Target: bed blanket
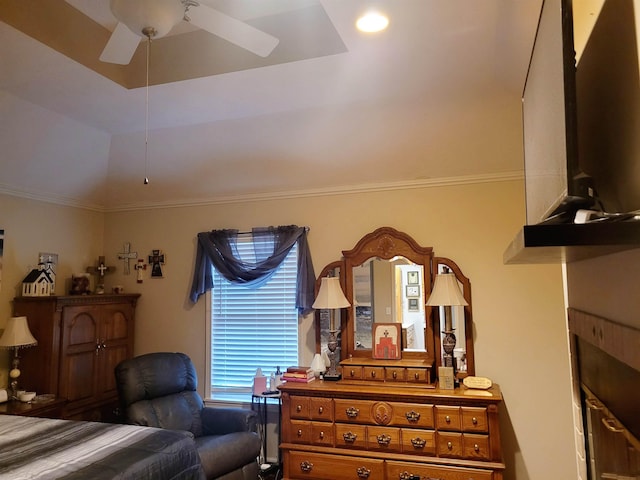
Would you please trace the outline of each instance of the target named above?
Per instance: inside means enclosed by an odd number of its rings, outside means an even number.
[[[194,441],[189,433],[139,426],[0,415],[0,479],[23,480],[31,479],[100,480],[152,480],[201,480],[204,476]]]

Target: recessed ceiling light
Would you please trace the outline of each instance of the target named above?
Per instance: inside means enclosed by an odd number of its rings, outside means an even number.
[[[368,12],[359,18],[356,22],[356,26],[360,31],[369,33],[378,32],[386,29],[389,23],[389,19],[384,15],[378,12]]]

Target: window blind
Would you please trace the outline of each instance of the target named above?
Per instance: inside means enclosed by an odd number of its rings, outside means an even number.
[[[230,283],[214,270],[214,287],[211,292],[211,392],[214,399],[237,399],[239,394],[250,395],[255,370],[260,367],[267,376],[279,366],[284,370],[288,366],[298,364],[298,314],[295,304],[297,276],[297,244],[292,249],[278,270],[267,283],[258,288],[252,289]],[[238,239],[237,249],[241,259],[254,263],[253,242],[249,239]]]

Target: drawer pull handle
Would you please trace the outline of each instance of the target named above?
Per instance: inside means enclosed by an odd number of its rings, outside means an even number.
[[[302,407],[301,405],[297,405],[296,408],[296,412],[300,413],[302,411]]]
[[[624,428],[622,428],[616,424],[616,423],[613,419],[609,418],[602,418],[601,420],[603,425],[610,431],[614,433],[622,433],[624,432]]]
[[[307,461],[304,461],[300,463],[300,468],[302,472],[309,472],[312,470],[313,466],[313,464]]]
[[[397,379],[397,371],[393,371],[392,375],[393,379]]]
[[[399,480],[421,480],[421,479],[420,475],[415,475],[409,472],[405,471],[399,474]],[[438,479],[433,479],[436,480]]]
[[[357,473],[358,478],[366,479],[370,476],[371,470],[363,466],[362,467],[358,467],[356,471]]]
[[[355,376],[355,372],[352,368],[350,371],[350,376],[353,377]]]
[[[324,439],[324,435],[325,436],[323,431],[322,430],[319,434],[319,437],[321,440]]]
[[[374,378],[376,377],[376,373],[375,371],[371,371],[371,377]]]
[[[476,417],[472,417],[472,421],[473,425],[477,425],[478,423],[478,421]]]
[[[590,410],[602,410],[603,408],[602,404],[601,404],[596,400],[592,398],[588,398],[587,397],[586,402],[587,405]]]
[[[413,411],[406,412],[405,415],[407,421],[412,422],[418,422],[420,418],[420,413],[412,410]]]
[[[445,418],[445,422],[447,423],[451,423],[451,420],[449,415],[446,415]]]
[[[297,434],[298,437],[302,437],[303,432],[302,431],[301,429],[298,429]]]
[[[416,437],[411,439],[411,442],[415,449],[416,448],[424,448],[426,444],[427,443],[425,439],[421,439],[420,437]]]
[[[419,380],[419,373],[417,372],[415,373],[414,374],[414,378],[415,380]]]
[[[474,444],[474,450],[476,453],[480,451],[479,445],[478,444]]]
[[[321,405],[318,409],[319,414],[322,414],[323,412],[323,408]]]
[[[453,449],[453,445],[452,442],[448,441],[450,442],[447,442],[447,447],[450,451],[451,450]]]
[[[351,418],[355,418],[357,417],[359,413],[359,409],[358,409],[354,407],[348,407],[345,412],[347,417]]]
[[[351,444],[355,443],[355,442],[357,438],[357,434],[353,434],[355,433],[349,431],[343,434],[343,438],[346,443],[351,443]]]
[[[377,439],[378,444],[382,446],[388,446],[391,442],[391,436],[386,434],[381,434],[376,437]]]

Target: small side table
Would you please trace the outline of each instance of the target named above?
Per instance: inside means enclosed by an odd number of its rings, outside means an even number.
[[[270,399],[275,400],[275,402],[271,402],[271,404],[277,404],[278,408],[277,429],[278,461],[276,469],[279,469],[281,464],[282,464],[281,459],[279,443],[280,443],[281,423],[281,409],[282,405],[280,391],[276,394],[267,395],[263,394],[252,394],[251,407],[252,410],[258,413],[260,425],[260,434],[262,441],[262,454],[260,460],[262,465],[267,462],[267,423],[267,407]]]
[[[10,400],[4,403],[0,404],[0,414],[14,415],[35,417],[58,418],[62,418],[63,414],[63,410],[66,403],[66,399],[56,398],[50,400],[27,403],[15,400]]]

